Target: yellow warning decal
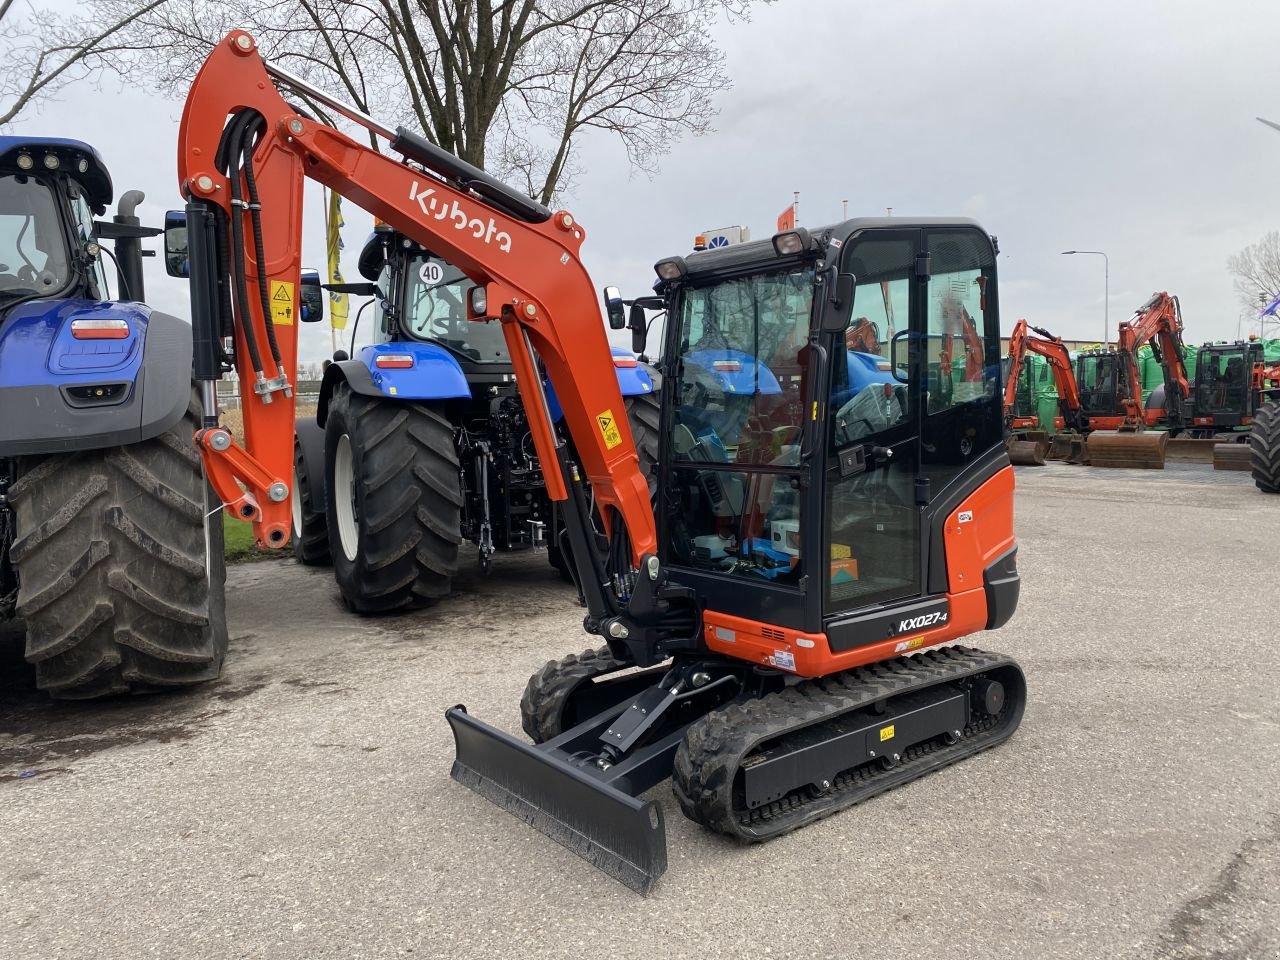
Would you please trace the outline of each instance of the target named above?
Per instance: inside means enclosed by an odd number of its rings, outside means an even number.
[[[294,284],[286,281],[270,281],[270,292],[271,318],[272,324],[283,325],[294,325]]]
[[[606,448],[611,450],[622,443],[622,438],[615,419],[612,410],[606,410],[596,416],[598,424],[603,436]]]
[[[890,725],[879,730],[879,738],[881,742],[884,742],[891,739],[895,736],[895,729],[894,725]]]

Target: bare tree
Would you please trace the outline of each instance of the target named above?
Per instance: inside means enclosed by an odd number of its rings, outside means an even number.
[[[163,90],[180,93],[211,46],[235,26],[254,32],[264,55],[373,114],[422,130],[432,141],[472,163],[518,183],[545,204],[572,182],[579,139],[588,130],[604,130],[621,139],[632,167],[649,173],[679,135],[706,132],[714,115],[713,95],[729,85],[711,32],[719,18],[746,17],[753,0],[173,0],[133,22],[130,34],[167,47],[157,80]],[[95,0],[110,16],[118,16],[130,0]]]
[[[1234,278],[1234,286],[1239,298],[1243,318],[1256,322],[1262,309],[1280,294],[1280,231],[1271,231],[1261,239],[1228,259],[1228,268]]]
[[[122,0],[116,5],[111,19],[105,21],[92,17],[63,16],[33,4],[16,7],[13,0],[0,0],[0,58],[5,64],[0,73],[0,127],[10,124],[22,111],[56,95],[69,82],[99,77],[105,72],[119,72],[130,64],[128,54],[139,48],[136,39],[129,40],[125,30],[141,18],[156,11],[167,0]]]

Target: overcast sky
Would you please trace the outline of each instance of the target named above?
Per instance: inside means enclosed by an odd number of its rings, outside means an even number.
[[[733,86],[722,93],[714,133],[678,143],[654,179],[630,173],[621,146],[601,133],[583,143],[580,177],[565,204],[589,232],[583,255],[598,285],[615,283],[631,294],[649,290],[654,260],[686,251],[698,230],[740,223],[766,238],[795,191],[800,191],[800,223],[813,225],[837,220],[846,198],[852,215],[969,215],[999,237],[1003,326],[1006,333],[1019,315],[1072,339],[1099,339],[1103,331],[1103,258],[1059,255],[1069,248],[1105,250],[1110,256],[1110,332],[1156,289],[1180,295],[1188,342],[1235,337],[1240,314],[1225,259],[1276,226],[1280,135],[1254,121],[1256,115],[1280,120],[1280,4],[1272,2],[1075,2],[782,0],[756,10],[750,23],[725,24],[719,37]],[[143,216],[158,224],[165,208],[181,206],[174,167],[180,104],[106,80],[102,89],[71,88],[12,132],[77,137],[95,144],[113,172],[117,192],[138,187],[148,194]],[[187,316],[185,284],[164,277],[158,261],[149,261],[149,297],[158,307]],[[318,191],[308,197],[307,264],[323,267],[322,208]],[[349,205],[345,236],[348,278],[371,222]],[[305,327],[304,359],[317,360],[328,351],[328,332]]]

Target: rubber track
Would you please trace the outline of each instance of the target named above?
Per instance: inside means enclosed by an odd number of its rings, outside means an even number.
[[[627,665],[614,658],[606,645],[598,649],[585,651],[581,654],[572,654],[558,661],[550,661],[530,677],[520,702],[522,726],[526,734],[536,743],[546,742],[563,732],[562,723],[563,711],[572,693],[582,684],[604,675],[623,669]]]
[[[295,558],[299,563],[309,566],[326,566],[332,562],[329,544],[325,511],[315,510],[312,500],[310,480],[301,446],[295,436],[294,451],[294,464],[297,487],[293,494],[300,499],[302,525],[300,531],[293,531],[293,549]]]
[[[23,459],[11,493],[18,533],[10,552],[21,579],[16,614],[26,622],[26,658],[36,666],[37,686],[58,698],[77,699],[198,683],[219,676],[227,645],[221,517],[210,525],[213,577],[206,577],[205,513],[211,500],[192,438],[199,425],[199,406],[194,402],[184,419],[156,439],[125,447]]]
[[[1256,412],[1249,433],[1250,457],[1250,469],[1257,488],[1264,492],[1274,494],[1280,493],[1280,401],[1269,401]]]
[[[359,495],[359,546],[355,563],[346,560],[338,541],[334,505],[341,494],[333,483],[333,463],[326,465],[328,524],[334,535],[332,551],[336,578],[347,604],[358,613],[378,613],[427,605],[449,594],[457,570],[463,497],[453,426],[441,412],[421,403],[391,401],[354,394],[344,384],[334,391],[327,420],[326,457],[330,458],[342,431],[350,434]]]
[[[988,718],[990,723],[967,729],[952,759],[934,757],[928,768],[913,774],[911,766],[941,748],[927,743],[907,751],[900,764],[886,771],[870,764],[841,774],[826,795],[814,798],[799,790],[776,802],[750,811],[735,809],[735,780],[744,758],[761,743],[847,712],[867,708],[890,697],[1013,664],[1008,658],[963,647],[951,647],[886,661],[825,678],[805,681],[763,698],[731,704],[712,712],[691,724],[676,754],[672,782],[674,792],[686,816],[712,830],[751,842],[761,841],[798,828],[850,806],[879,792],[1002,741],[1016,728],[1016,724],[978,747],[971,738],[998,724],[1000,718]],[[1011,698],[1001,718],[1022,707]],[[885,781],[879,789],[868,789],[877,778]]]

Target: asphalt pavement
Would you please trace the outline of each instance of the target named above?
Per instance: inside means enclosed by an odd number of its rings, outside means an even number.
[[[1005,745],[766,845],[741,847],[686,822],[663,783],[671,868],[645,900],[448,778],[453,742],[442,713],[458,701],[482,719],[519,734],[519,697],[527,676],[548,660],[588,646],[578,606],[542,556],[502,557],[486,579],[469,567],[453,597],[433,609],[397,618],[359,619],[340,608],[330,573],[276,560],[233,567],[228,581],[233,640],[224,679],[193,692],[99,704],[47,704],[10,642],[0,655],[0,958],[41,958],[684,957],[800,958],[1274,960],[1280,953],[1280,498],[1260,495],[1246,477],[1181,466],[1160,474],[1057,466],[1019,470],[1017,512],[1023,599],[1010,625],[973,642],[1017,657],[1029,678],[1030,702],[1019,732]]]

